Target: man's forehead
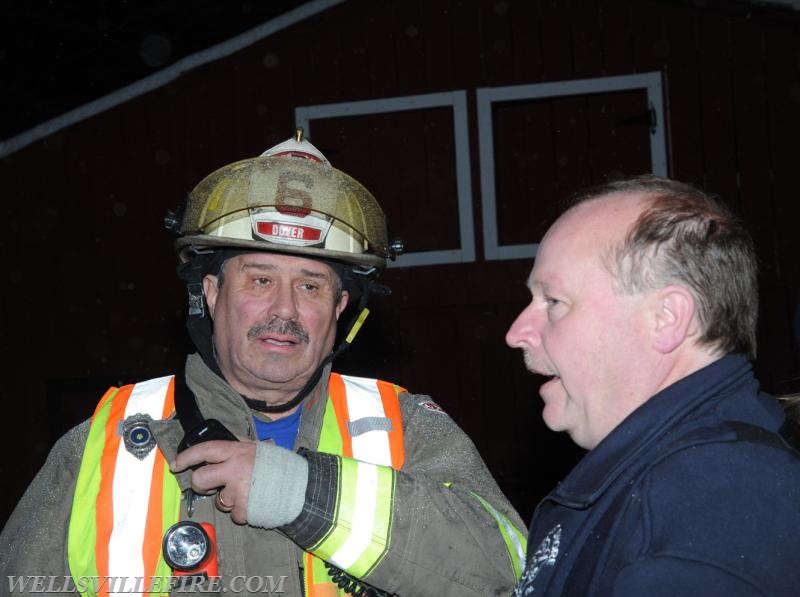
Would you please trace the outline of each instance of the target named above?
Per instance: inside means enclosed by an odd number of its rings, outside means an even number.
[[[635,191],[625,191],[604,195],[587,200],[573,207],[564,213],[559,220],[578,222],[582,224],[593,221],[598,218],[608,222],[614,222],[626,227],[633,223],[652,198],[651,194]]]
[[[550,227],[540,244],[528,282],[528,287],[533,291],[547,293],[549,288],[563,288],[567,279],[575,282],[575,277],[596,270],[602,270],[602,258],[613,246],[622,241],[641,210],[641,203],[635,194],[617,194],[587,201],[576,206],[566,212]]]
[[[306,275],[321,276],[332,278],[334,274],[333,270],[322,261],[289,255],[264,252],[242,254],[237,257],[238,270],[252,269],[275,271],[287,271],[299,273]]]
[[[604,245],[622,240],[642,212],[649,199],[645,194],[633,192],[625,192],[608,195],[588,200],[573,207],[560,216],[547,232],[542,241],[542,245],[553,244],[563,245],[592,244]]]

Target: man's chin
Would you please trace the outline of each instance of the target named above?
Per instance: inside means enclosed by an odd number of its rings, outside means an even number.
[[[563,402],[545,400],[544,407],[542,413],[542,420],[549,429],[555,432],[561,432],[566,430],[564,407]]]

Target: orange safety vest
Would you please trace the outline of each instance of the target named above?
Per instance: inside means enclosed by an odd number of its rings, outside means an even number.
[[[107,390],[94,412],[78,476],[69,527],[68,544],[69,567],[78,591],[88,597],[122,591],[135,595],[167,588],[170,571],[161,553],[162,534],[179,519],[180,490],[146,424],[146,419],[166,419],[174,413],[174,382],[171,376]],[[404,389],[384,381],[330,374],[328,396],[318,450],[348,458],[343,479],[353,481],[340,494],[345,510],[357,508],[355,518],[369,518],[358,513],[372,514],[370,520],[361,520],[349,534],[333,532],[312,551],[344,568],[370,571],[388,549],[392,500],[386,500],[385,489],[393,470],[402,467],[404,456],[402,425],[398,396]],[[307,597],[345,596],[331,580],[319,557],[306,553],[305,574]],[[108,577],[129,579],[125,586],[108,584]],[[136,587],[135,578],[144,579]]]

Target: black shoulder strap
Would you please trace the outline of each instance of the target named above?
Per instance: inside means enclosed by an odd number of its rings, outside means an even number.
[[[213,440],[219,440],[238,441],[238,438],[216,419],[205,419],[199,409],[194,395],[186,383],[185,375],[175,374],[175,405],[176,415],[184,431],[184,437],[178,446],[178,452],[198,443]]]
[[[793,435],[788,419],[777,432],[773,432],[767,429],[747,423],[738,421],[726,421],[726,425],[735,431],[738,439],[772,447],[778,449],[791,452],[796,454],[798,449],[797,438]]]
[[[176,373],[174,380],[175,398],[175,407],[176,415],[185,433],[202,423],[204,419],[197,405],[194,395],[188,387],[184,373]]]

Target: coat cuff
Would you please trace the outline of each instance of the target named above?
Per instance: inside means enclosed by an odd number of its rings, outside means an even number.
[[[280,528],[283,532],[304,549],[309,550],[326,536],[335,523],[341,463],[340,457],[326,453],[312,452],[301,448],[300,452],[307,460],[309,473],[306,494],[307,505],[296,519]]]
[[[277,446],[273,442],[257,442],[255,461],[247,509],[247,519],[249,525],[266,528],[274,528],[288,524],[295,520],[303,509],[308,481],[308,464],[305,458],[293,452]]]

